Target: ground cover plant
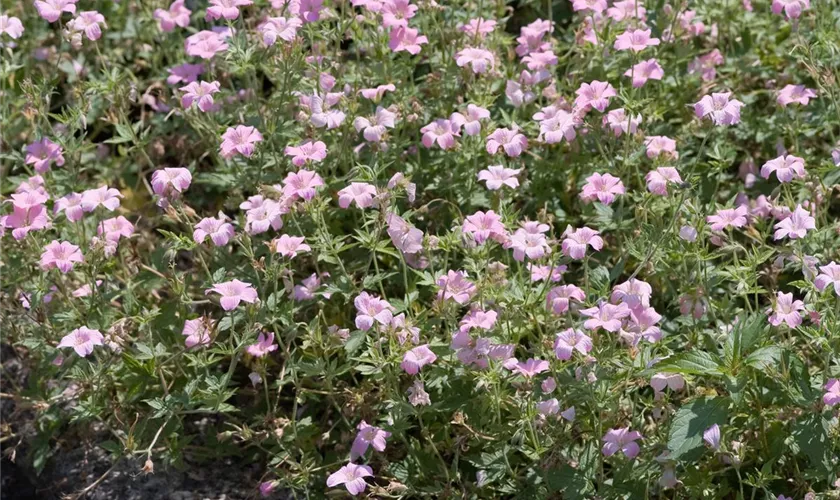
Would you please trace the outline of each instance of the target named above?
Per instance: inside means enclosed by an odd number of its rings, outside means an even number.
[[[47,0],[3,1],[0,13],[0,126],[2,130],[2,340],[29,370],[20,381],[4,377],[3,397],[16,411],[3,413],[3,453],[39,473],[63,443],[95,426],[107,435],[91,444],[145,475],[227,459],[260,466],[265,475],[248,486],[255,496],[302,497],[344,496],[466,498],[840,498],[840,231],[837,187],[840,182],[840,8],[827,0],[642,1],[412,0]],[[94,490],[99,482],[88,479],[72,485],[77,494]]]

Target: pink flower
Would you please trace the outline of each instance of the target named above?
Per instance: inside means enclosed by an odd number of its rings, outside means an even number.
[[[635,52],[639,52],[650,46],[655,46],[660,44],[660,40],[657,38],[651,38],[651,29],[645,30],[628,30],[618,36],[614,44],[614,48],[619,51],[627,50],[631,50]]]
[[[353,125],[357,132],[364,130],[363,136],[367,142],[380,142],[388,129],[394,129],[397,115],[389,110],[378,105],[376,111],[372,119],[362,117],[358,117],[354,120]]]
[[[93,352],[95,346],[102,346],[104,338],[102,334],[99,330],[91,329],[83,326],[72,331],[67,335],[63,337],[61,341],[56,347],[61,348],[72,347],[79,356],[85,357]]]
[[[357,207],[362,209],[371,207],[374,203],[374,198],[377,194],[375,186],[368,183],[353,182],[338,192],[339,198],[339,207],[346,209],[354,202]]]
[[[477,290],[476,286],[471,282],[467,280],[466,272],[449,270],[447,274],[439,277],[436,283],[439,289],[437,296],[437,300],[444,300],[451,299],[461,305],[468,303]]]
[[[641,88],[649,79],[656,80],[661,80],[664,76],[664,71],[655,58],[652,58],[634,65],[632,69],[627,70],[624,75],[632,78],[632,86],[635,88]]]
[[[106,239],[110,241],[117,242],[121,238],[130,238],[134,231],[134,225],[123,216],[119,216],[101,221],[97,227],[97,234],[100,236],[104,234]]]
[[[603,113],[609,103],[609,98],[617,95],[615,89],[607,82],[595,80],[589,83],[583,83],[576,92],[577,96],[574,106],[583,110],[588,110],[593,108]]]
[[[620,451],[628,458],[632,459],[636,457],[640,451],[639,445],[634,442],[642,437],[638,431],[629,431],[629,427],[619,428],[609,430],[601,440],[605,443],[602,448],[602,453],[608,457]]]
[[[37,173],[44,173],[50,169],[50,164],[55,162],[56,166],[63,166],[65,162],[62,147],[45,137],[37,141],[26,146],[26,151],[25,164],[32,164]]]
[[[375,322],[383,326],[387,326],[391,323],[393,316],[393,308],[387,301],[375,296],[370,295],[366,292],[361,292],[354,300],[354,304],[357,311],[355,322],[357,328],[364,331],[368,331],[373,326]]]
[[[586,296],[582,289],[574,285],[562,285],[551,289],[548,293],[546,299],[546,304],[547,308],[557,315],[561,315],[568,311],[571,299],[580,302],[585,300]]]
[[[271,495],[279,483],[276,481],[265,481],[259,484],[259,489],[261,497],[267,497]],[[259,374],[256,376],[259,377]]]
[[[626,304],[632,310],[649,307],[650,302],[650,298],[652,294],[652,289],[651,285],[643,281],[634,278],[628,281],[622,283],[614,287],[610,297],[610,301],[615,304],[622,303]]]
[[[485,49],[469,47],[467,47],[456,53],[456,62],[459,67],[463,67],[469,65],[472,70],[475,74],[482,74],[494,69],[495,65],[495,58],[492,52]]]
[[[624,133],[629,133],[634,134],[638,131],[638,127],[642,121],[642,115],[638,114],[634,116],[628,117],[624,108],[619,108],[608,112],[603,121],[604,126],[608,126],[612,131],[616,137],[620,137]]]
[[[185,40],[185,50],[188,55],[198,57],[207,60],[212,59],[217,53],[227,51],[228,45],[226,44],[224,35],[213,31],[204,30],[192,35]]]
[[[417,29],[400,26],[398,26],[391,29],[389,35],[389,48],[394,52],[406,51],[413,55],[419,54],[421,50],[421,45],[429,43],[426,36],[418,36],[419,33]]]
[[[505,94],[506,96],[514,107],[518,108],[525,104],[532,102],[536,99],[536,94],[526,86],[514,80],[508,80],[506,84]]]
[[[335,105],[343,94],[341,93],[328,93],[326,96],[326,102],[321,96],[315,95],[310,97],[304,96],[300,96],[301,104],[308,103],[303,107],[308,107],[310,114],[310,120],[313,125],[318,128],[326,126],[328,130],[334,129],[338,127],[342,124],[346,117],[345,113],[337,109],[328,109],[332,106]]]
[[[498,128],[491,133],[487,138],[486,149],[489,154],[496,154],[500,147],[504,149],[505,154],[510,157],[518,157],[527,148],[528,144],[527,138],[519,132],[518,128],[515,124],[513,129],[503,128]]]
[[[214,105],[214,100],[212,95],[219,92],[219,81],[209,82],[202,81],[200,82],[192,82],[187,85],[178,89],[185,93],[181,98],[182,107],[186,109],[190,107],[196,102],[199,109],[203,112],[211,111]]]
[[[242,301],[253,304],[259,300],[256,291],[250,283],[243,282],[237,279],[231,281],[215,284],[211,288],[206,290],[204,294],[210,294],[212,291],[221,295],[220,304],[225,311],[230,311],[238,307]]]
[[[463,127],[466,135],[470,136],[474,136],[479,134],[481,130],[481,125],[480,120],[485,120],[490,118],[490,111],[484,108],[473,104],[468,104],[466,116],[458,112],[454,113],[450,116],[450,122],[456,125],[458,128]]]
[[[469,332],[472,328],[477,328],[485,330],[489,330],[493,328],[499,315],[494,310],[485,311],[473,309],[468,312],[461,320],[459,323],[459,332]]]
[[[207,9],[205,18],[207,21],[216,20],[223,18],[229,20],[237,19],[240,13],[238,7],[252,5],[252,0],[209,0],[210,5]]]
[[[688,315],[690,312],[695,319],[700,319],[703,315],[706,309],[705,301],[701,296],[697,296],[685,294],[679,297],[680,311],[681,315]]]
[[[292,259],[296,257],[298,253],[302,253],[311,251],[311,247],[304,243],[304,237],[289,236],[288,234],[283,234],[279,238],[272,241],[272,246],[275,252],[287,258]]]
[[[785,107],[789,104],[793,103],[800,104],[804,106],[808,104],[810,99],[818,97],[815,90],[807,88],[803,85],[793,85],[789,84],[779,91],[777,95],[777,103],[783,107]]]
[[[412,386],[407,390],[409,402],[414,407],[422,405],[426,406],[431,404],[429,394],[425,391],[423,382],[419,379],[414,379]]]
[[[513,371],[520,374],[526,378],[530,379],[538,374],[549,370],[549,362],[532,358],[524,362],[518,362],[510,368]]]
[[[373,476],[372,469],[366,465],[358,465],[351,462],[344,466],[329,476],[326,483],[328,487],[335,487],[343,484],[347,490],[351,495],[355,496],[365,491],[367,484],[363,478]]]
[[[715,125],[733,125],[740,122],[740,109],[744,104],[740,101],[736,99],[730,100],[731,91],[722,93],[713,93],[705,96],[698,102],[694,104],[695,113],[698,118],[710,117]]]
[[[4,33],[8,34],[11,38],[16,39],[20,38],[25,30],[19,18],[10,16],[3,14],[5,15],[0,15],[0,34]]]
[[[776,230],[774,234],[774,240],[778,240],[787,237],[791,239],[795,239],[804,238],[808,230],[812,230],[816,229],[815,218],[811,216],[810,212],[804,209],[801,205],[798,205],[791,215],[774,225]]]
[[[463,233],[471,235],[474,242],[478,245],[482,245],[489,238],[494,240],[500,243],[504,243],[507,239],[507,232],[498,215],[493,210],[488,210],[487,213],[479,211],[472,215],[466,217],[462,227]]]
[[[301,285],[296,285],[293,290],[293,295],[295,300],[298,301],[310,300],[315,298],[315,294],[321,286],[321,281],[319,277],[315,272],[305,279],[301,281]],[[327,298],[332,294],[324,293],[324,297]]]
[[[563,275],[567,269],[567,265],[560,265],[555,267],[547,266],[548,265],[542,266],[529,263],[527,267],[531,274],[531,282],[540,282],[549,279],[553,282],[557,282],[561,280]]]
[[[416,347],[406,352],[400,365],[403,370],[410,375],[416,375],[424,365],[433,363],[438,358],[429,348],[427,343]]]
[[[834,378],[830,378],[827,382],[824,387],[826,392],[823,396],[823,402],[828,406],[834,406],[840,403],[840,379]]]
[[[581,124],[580,118],[577,114],[558,109],[553,116],[540,122],[540,139],[547,144],[559,143],[564,139],[570,143],[576,138],[576,127]]]
[[[49,220],[46,213],[46,207],[42,205],[37,205],[30,208],[23,208],[19,206],[14,206],[12,214],[0,218],[3,228],[12,228],[13,237],[18,241],[24,238],[28,232],[47,228],[50,224]]]
[[[787,293],[777,292],[777,295],[774,307],[767,310],[767,313],[770,314],[769,321],[773,326],[779,326],[783,321],[792,329],[800,325],[802,321],[799,311],[804,310],[806,305],[800,300],[793,300],[793,293]]]
[[[492,190],[498,190],[504,185],[514,189],[519,188],[519,182],[516,177],[521,171],[521,169],[514,169],[506,168],[501,165],[491,165],[478,173],[478,180],[486,182],[487,189]]]
[[[647,136],[645,139],[647,157],[652,159],[663,155],[667,158],[675,159],[680,156],[676,150],[676,141],[666,136]]]
[[[597,200],[605,205],[611,204],[617,195],[621,195],[625,193],[625,187],[620,179],[609,174],[595,173],[586,178],[586,182],[579,197],[586,202]]]
[[[592,247],[596,251],[600,251],[603,246],[603,240],[599,235],[599,231],[586,227],[575,229],[568,225],[563,234],[564,238],[561,245],[563,254],[573,259],[578,260],[583,259],[585,255],[587,245]]]
[[[669,183],[676,184],[681,184],[682,180],[678,171],[672,167],[660,167],[655,170],[648,173],[645,178],[647,184],[647,188],[651,193],[662,196],[668,196],[667,186]]]
[[[98,40],[101,36],[101,29],[100,24],[105,25],[105,19],[103,15],[96,11],[83,11],[78,14],[78,16],[70,20],[67,24],[67,29],[72,33],[79,33],[83,32],[88,39],[92,41]],[[78,42],[81,41],[79,37]]]
[[[273,200],[265,200],[247,210],[246,215],[246,224],[245,229],[248,234],[253,235],[264,233],[270,229],[278,230],[283,227],[282,215],[288,212],[288,208]],[[247,204],[249,202],[244,202],[240,207]],[[252,197],[248,200],[258,198]]]
[[[235,232],[233,225],[227,222],[227,218],[221,211],[218,218],[204,218],[194,227],[193,237],[194,241],[199,244],[203,243],[206,239],[209,236],[214,245],[218,247],[227,245],[230,239],[234,236]]]
[[[187,83],[191,83],[198,80],[198,77],[204,72],[204,68],[202,64],[185,64],[187,63],[168,69],[169,76],[167,78],[167,84],[174,85],[182,82]]]
[[[720,429],[718,424],[714,424],[703,432],[703,440],[714,450],[718,450],[720,446],[720,442],[721,438]]]
[[[804,159],[793,155],[783,155],[765,163],[761,168],[760,175],[767,180],[771,174],[775,171],[778,180],[783,183],[790,182],[795,178],[806,178],[806,172],[804,166]]]
[[[303,25],[299,18],[272,17],[268,17],[265,22],[261,24],[258,28],[265,46],[271,46],[275,44],[278,38],[286,42],[291,42],[296,38],[298,29]]]
[[[396,88],[394,84],[388,84],[384,85],[380,85],[375,88],[360,89],[360,94],[365,98],[376,102],[380,101],[384,95],[386,91],[394,92]]]
[[[522,27],[520,36],[516,40],[518,44],[515,50],[520,57],[524,57],[530,53],[549,49],[551,44],[543,39],[544,35],[549,34],[553,31],[554,27],[552,22],[540,19],[537,19],[529,25]]]
[[[186,168],[166,168],[155,171],[152,177],[151,182],[154,193],[160,197],[158,205],[163,207],[167,206],[169,201],[179,198],[181,194],[189,188],[192,179],[191,174]]]
[[[324,185],[324,181],[316,172],[305,170],[300,170],[295,173],[289,172],[283,181],[283,194],[287,197],[292,199],[297,198],[308,201],[314,198],[317,193],[316,188]]]
[[[214,322],[206,317],[202,317],[191,320],[186,320],[182,333],[185,337],[185,345],[188,349],[197,346],[206,346],[211,344],[211,334],[214,327]]]
[[[589,12],[594,13],[600,13],[607,9],[607,4],[606,0],[573,0],[573,4],[572,7],[575,12],[582,11],[585,13]]]
[[[81,203],[82,209],[86,212],[92,212],[99,206],[103,206],[111,212],[120,206],[120,198],[124,197],[117,189],[104,186],[99,187],[101,188],[87,190],[82,193],[82,199]]]
[[[773,13],[778,15],[784,12],[787,19],[794,19],[799,17],[802,11],[810,8],[810,0],[773,0],[771,8]]]
[[[269,331],[268,336],[261,332],[259,335],[256,343],[248,346],[247,349],[247,353],[254,357],[263,357],[272,352],[278,349],[278,345],[274,343],[274,333]]]
[[[395,247],[406,254],[415,254],[422,251],[423,232],[409,224],[401,217],[393,213],[389,213],[386,220],[388,225],[388,233]]]
[[[54,212],[59,213],[63,211],[68,220],[72,222],[75,222],[79,220],[83,217],[84,211],[81,204],[82,202],[82,195],[78,193],[71,193],[57,200],[54,207]]]
[[[523,58],[522,62],[526,64],[529,70],[534,71],[544,70],[551,66],[556,66],[558,63],[558,57],[550,50],[543,51],[533,51],[531,52]]]
[[[368,448],[371,444],[375,450],[380,452],[384,452],[386,447],[386,441],[392,434],[378,427],[371,426],[363,420],[357,426],[358,432],[352,445],[350,455],[352,461],[364,455]]]
[[[220,147],[221,154],[225,159],[230,159],[238,153],[246,157],[250,157],[254,151],[256,143],[261,142],[263,138],[259,131],[255,127],[249,126],[239,125],[234,128],[229,127],[222,136],[223,141]]]
[[[54,268],[65,274],[73,269],[75,262],[84,262],[84,258],[78,246],[72,244],[66,241],[60,242],[54,239],[51,243],[47,244],[40,258],[40,267],[46,271]]]
[[[382,25],[384,28],[399,27],[407,27],[409,19],[413,18],[418,8],[416,5],[412,5],[409,0],[383,0],[381,9],[382,19]]]
[[[518,229],[505,243],[505,248],[513,248],[513,255],[515,260],[522,262],[526,257],[533,260],[541,258],[547,254],[551,253],[551,248],[548,243],[544,234],[540,233],[529,232],[525,229]]]
[[[718,49],[715,49],[710,52],[697,58],[688,65],[688,73],[690,74],[701,73],[701,80],[709,82],[714,81],[716,77],[716,71],[715,67],[718,65],[723,64],[724,60],[722,54]]]
[[[714,215],[706,217],[707,222],[710,224],[713,231],[721,231],[729,227],[739,228],[745,226],[748,221],[747,217],[748,213],[748,208],[742,205],[734,209],[721,209]]]
[[[486,35],[493,32],[497,25],[496,20],[488,20],[481,17],[470,19],[468,23],[458,28],[472,38],[477,37],[481,39],[485,38]]]
[[[431,148],[435,142],[441,149],[446,150],[453,148],[455,145],[455,137],[460,135],[459,128],[456,124],[449,120],[443,119],[436,119],[435,121],[421,128],[422,138],[422,144],[427,148]]]
[[[182,28],[186,28],[190,23],[190,19],[191,11],[184,6],[185,0],[175,0],[170,6],[168,10],[158,8],[154,12],[153,17],[158,20],[161,31],[165,32],[169,32],[173,31],[176,25]]]
[[[646,9],[641,0],[622,0],[614,3],[613,6],[607,9],[607,15],[615,21],[618,22],[631,19],[637,19],[643,22],[646,18]]]
[[[581,310],[579,314],[591,318],[584,322],[584,328],[597,331],[600,327],[612,333],[619,331],[622,326],[622,319],[628,317],[631,312],[628,306],[623,303],[617,305],[601,302],[599,306]]]
[[[287,146],[284,151],[286,156],[293,156],[292,162],[295,166],[300,167],[304,166],[308,162],[321,162],[327,157],[327,149],[325,143],[321,141],[314,142],[308,141],[298,146]]]
[[[576,350],[583,355],[588,355],[593,348],[593,342],[591,338],[578,329],[569,328],[557,334],[554,345],[554,351],[557,358],[561,360],[567,360],[571,359],[574,350]]]
[[[539,402],[536,406],[538,412],[542,415],[553,415],[559,413],[560,409],[559,402],[556,398],[551,398],[551,399]]]
[[[323,0],[300,0],[299,16],[304,23],[309,23],[318,21],[320,18],[320,12],[323,6]]]
[[[655,392],[664,392],[665,388],[669,388],[673,391],[679,391],[683,389],[685,385],[685,381],[681,374],[665,373],[657,373],[651,378],[650,383]]]
[[[61,16],[63,12],[67,12],[71,14],[75,14],[76,10],[75,4],[78,0],[36,0],[34,3],[36,9],[40,17],[52,23],[58,20]]]
[[[816,278],[814,283],[818,290],[823,291],[830,285],[833,285],[836,295],[840,297],[840,266],[833,261],[831,261],[827,266],[820,266],[820,273]]]

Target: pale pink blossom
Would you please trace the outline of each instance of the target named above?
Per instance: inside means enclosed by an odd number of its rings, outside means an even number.
[[[600,232],[587,227],[577,228],[568,225],[562,236],[564,238],[561,245],[563,254],[573,259],[578,260],[583,259],[585,255],[587,246],[591,247],[596,251],[600,251],[604,244],[603,239],[599,236]]]
[[[531,358],[524,362],[516,362],[515,364],[511,364],[510,369],[514,372],[518,373],[528,379],[532,378],[538,374],[549,370],[549,365],[548,361]]]
[[[93,212],[97,207],[101,206],[110,211],[116,210],[120,205],[120,198],[124,197],[117,189],[104,186],[99,187],[101,188],[87,190],[82,193],[82,199],[81,203],[82,209],[86,212]]]
[[[504,248],[512,248],[514,259],[520,262],[524,261],[526,257],[533,260],[542,258],[546,255],[551,253],[551,248],[548,243],[544,234],[540,233],[529,232],[525,229],[518,229],[504,244]]]
[[[637,88],[641,87],[649,80],[661,80],[664,76],[664,71],[655,58],[652,58],[638,63],[624,73],[624,76],[632,77],[632,87]]]
[[[381,100],[387,91],[393,92],[397,89],[394,84],[388,84],[384,85],[380,85],[374,88],[370,88],[362,89],[359,91],[362,96],[367,99],[377,102]]]
[[[288,234],[284,234],[270,243],[274,252],[279,254],[286,258],[293,259],[300,253],[303,253],[311,251],[311,247],[304,243],[305,238],[303,237],[289,236]]]
[[[335,487],[343,484],[347,490],[351,495],[355,496],[365,491],[367,484],[363,478],[373,476],[373,471],[368,465],[358,465],[350,462],[329,476],[326,483],[328,487]]]
[[[246,350],[248,354],[254,357],[263,357],[278,349],[278,345],[274,343],[274,332],[269,332],[267,336],[265,333],[260,333],[256,343],[248,346]]]
[[[607,15],[615,21],[618,22],[631,19],[637,19],[644,22],[646,18],[646,9],[643,4],[643,0],[622,0],[620,1],[616,1],[611,7],[607,9]]]
[[[658,373],[653,375],[650,381],[650,385],[654,390],[656,392],[664,392],[665,388],[669,388],[673,391],[681,391],[685,385],[685,381],[682,375],[674,373]]]
[[[427,37],[419,34],[418,29],[399,26],[391,29],[389,35],[389,48],[394,52],[398,52],[405,51],[413,55],[419,54],[421,50],[421,45],[429,43]]]
[[[40,258],[40,267],[44,270],[57,269],[64,274],[71,271],[76,263],[84,262],[84,258],[78,246],[72,244],[66,241],[54,240],[46,245],[44,250]]]
[[[479,211],[472,215],[466,217],[462,227],[462,232],[471,236],[473,241],[478,245],[484,244],[488,239],[492,239],[502,244],[506,242],[508,237],[507,232],[499,216],[492,209],[485,212]]]
[[[630,431],[628,426],[624,428],[618,428],[609,430],[601,440],[605,443],[602,448],[602,453],[608,457],[620,451],[628,458],[633,459],[639,454],[640,450],[639,446],[635,441],[642,438],[641,434],[637,431]]]
[[[214,106],[213,94],[219,93],[219,81],[208,82],[202,81],[200,82],[192,82],[185,86],[178,89],[184,93],[181,98],[181,104],[184,109],[190,108],[195,102],[198,108],[203,112],[207,112],[212,110]]]
[[[635,52],[640,52],[650,46],[655,46],[660,44],[660,39],[651,37],[651,30],[629,30],[624,32],[617,37],[613,47],[618,51],[631,50]]]
[[[384,452],[386,448],[386,441],[392,434],[378,427],[367,424],[363,419],[357,426],[358,432],[352,444],[350,454],[351,460],[355,460],[364,455],[368,448],[371,444],[375,450],[380,452]]]
[[[527,138],[521,133],[515,124],[512,129],[504,128],[498,128],[491,133],[487,138],[486,149],[489,154],[496,154],[501,147],[507,156],[512,157],[518,157],[527,148],[528,144]]]
[[[79,356],[85,357],[92,353],[95,346],[102,346],[104,338],[102,334],[99,330],[91,329],[84,326],[71,331],[68,335],[63,337],[57,348],[72,347]]]
[[[533,51],[524,57],[522,61],[530,71],[536,71],[545,70],[550,67],[558,65],[558,57],[550,50],[546,50],[542,51]]]
[[[582,110],[595,109],[603,113],[609,104],[609,98],[617,95],[615,89],[607,82],[595,80],[589,83],[583,83],[576,91],[577,98],[574,106]]]
[[[461,305],[468,303],[477,291],[475,284],[467,280],[466,272],[449,270],[447,274],[441,276],[437,279],[436,283],[438,287],[437,300],[446,300],[451,299]]]
[[[716,66],[723,64],[724,60],[723,56],[718,49],[715,49],[710,52],[702,56],[699,56],[688,65],[688,73],[693,74],[700,73],[702,80],[709,82],[714,81],[716,77]]]
[[[253,153],[256,145],[256,143],[263,141],[263,137],[259,131],[253,126],[239,125],[235,127],[228,127],[226,131],[222,136],[223,141],[220,146],[221,155],[228,160],[237,154],[250,158]]]
[[[297,31],[302,25],[301,19],[294,17],[290,18],[282,17],[268,17],[265,22],[258,27],[258,30],[262,36],[263,44],[268,47],[274,45],[278,39],[288,42],[293,41],[297,35]]]
[[[570,360],[575,350],[586,357],[593,348],[593,342],[591,338],[578,329],[569,328],[558,333],[555,339],[554,350],[556,357],[561,360]]]
[[[776,230],[774,234],[774,240],[778,240],[786,237],[792,239],[797,239],[804,238],[808,231],[816,229],[815,218],[811,216],[810,212],[804,209],[801,205],[797,205],[794,211],[789,216],[777,223],[774,227]]]
[[[197,346],[206,346],[211,344],[211,334],[215,325],[213,321],[205,317],[201,317],[193,320],[186,320],[184,326],[182,333],[185,337],[185,345],[188,349]]]
[[[558,109],[553,116],[540,122],[540,139],[547,144],[552,144],[559,143],[564,139],[570,143],[576,138],[576,127],[581,124],[580,118],[577,114]]]
[[[568,311],[571,299],[580,302],[585,300],[586,296],[582,289],[574,285],[562,285],[551,289],[548,293],[546,299],[546,307],[557,315],[561,315]]]
[[[62,148],[58,145],[45,137],[37,141],[27,145],[25,149],[26,151],[25,163],[32,165],[37,173],[44,173],[50,169],[50,164],[54,162],[59,167],[64,165],[65,161]]]
[[[429,348],[428,344],[424,344],[416,347],[406,352],[400,365],[403,370],[410,375],[416,375],[421,370],[423,366],[433,363],[438,358]]]
[[[321,162],[326,158],[327,154],[326,144],[321,141],[312,142],[308,141],[298,146],[287,146],[284,151],[285,155],[293,157],[292,162],[295,166],[300,167],[304,166],[307,162]]]
[[[357,132],[362,132],[366,141],[371,142],[380,142],[388,129],[395,128],[397,115],[388,109],[378,106],[374,115],[372,118],[358,117],[354,120],[353,125]]]
[[[389,213],[386,220],[388,225],[388,233],[395,247],[406,254],[415,254],[422,251],[423,233],[422,231],[412,226],[401,217],[393,213]]]
[[[185,168],[166,168],[155,171],[151,179],[151,183],[154,193],[160,197],[158,205],[164,207],[172,200],[179,198],[182,193],[188,189],[191,183],[192,179],[191,173]]]
[[[733,125],[740,122],[740,111],[744,104],[740,101],[736,99],[730,99],[731,92],[725,92],[723,93],[714,93],[704,96],[701,100],[694,104],[695,115],[699,118],[709,117],[715,125]]]
[[[101,25],[105,27],[105,19],[103,15],[96,11],[84,11],[79,13],[76,17],[67,22],[67,29],[72,33],[78,33],[79,38],[75,39],[78,45],[81,41],[80,37],[82,32],[88,40],[95,41],[101,37]]]
[[[810,0],[773,0],[771,8],[773,13],[778,15],[784,12],[785,17],[788,19],[795,19],[799,17],[803,11],[810,8]]]
[[[672,159],[676,159],[680,156],[676,149],[676,141],[666,136],[645,136],[646,153],[647,157],[652,159],[661,156]]]
[[[324,185],[323,179],[315,172],[301,169],[297,172],[289,172],[283,181],[283,194],[290,199],[298,198],[307,201],[313,199],[317,193],[316,189]]]
[[[481,125],[480,120],[485,120],[490,118],[490,113],[487,109],[468,103],[466,116],[457,112],[452,114],[449,121],[459,127],[464,127],[464,133],[469,136],[474,136],[479,134],[481,130]]]
[[[54,212],[57,213],[64,212],[68,220],[72,222],[80,221],[84,213],[81,203],[82,203],[82,194],[73,192],[57,200],[54,207]]]
[[[362,182],[353,182],[338,192],[339,198],[339,206],[346,209],[354,202],[358,208],[364,209],[373,206],[377,192],[376,187],[368,183]]]
[[[714,450],[718,450],[720,446],[721,437],[720,428],[718,424],[714,424],[704,431],[703,436],[703,440]]]
[[[492,190],[497,190],[506,185],[514,190],[519,187],[519,182],[516,177],[521,171],[521,169],[514,169],[506,168],[501,165],[491,165],[478,173],[478,180],[486,182],[487,189]]]
[[[827,265],[819,267],[820,273],[816,278],[814,282],[815,285],[818,290],[823,291],[830,285],[832,285],[837,296],[840,297],[840,264],[835,263],[835,261],[832,261]]]
[[[228,222],[228,219],[221,211],[218,218],[204,218],[194,227],[193,237],[194,241],[199,244],[203,243],[206,239],[209,236],[214,245],[218,247],[227,245],[231,238],[234,236],[235,232],[233,225]]]
[[[204,66],[201,64],[189,64],[185,63],[168,69],[169,76],[167,78],[167,83],[170,85],[174,85],[182,82],[185,83],[191,83],[197,81],[199,76],[204,72]]]
[[[459,27],[459,30],[466,33],[469,37],[482,39],[486,37],[486,35],[492,33],[497,25],[497,21],[490,19],[490,20],[479,17],[477,18],[470,19],[468,23]]]
[[[584,328],[596,331],[601,328],[613,333],[619,331],[623,325],[621,320],[629,316],[631,312],[629,307],[624,302],[617,305],[601,302],[598,306],[580,310],[580,314],[590,318],[584,322]]]
[[[816,91],[813,89],[807,88],[803,85],[795,85],[789,84],[779,91],[777,95],[777,103],[783,107],[793,103],[805,106],[809,103],[809,100],[817,97]]]
[[[34,5],[40,17],[52,23],[58,20],[64,12],[75,14],[76,10],[76,2],[79,0],[35,0]]]
[[[454,138],[460,135],[459,126],[450,120],[444,119],[436,119],[435,121],[421,128],[422,138],[422,143],[426,148],[430,148],[436,143],[441,149],[446,150],[453,148],[456,142]]]
[[[236,279],[226,282],[214,284],[211,288],[206,290],[204,294],[217,293],[221,296],[220,303],[222,307],[225,311],[230,311],[236,309],[242,301],[253,304],[258,301],[257,292],[250,283],[245,282]]]
[[[191,10],[184,6],[185,0],[175,0],[170,6],[168,10],[159,8],[154,11],[153,17],[158,20],[161,31],[166,32],[174,31],[175,25],[185,29],[190,23]]]
[[[226,51],[228,47],[223,34],[208,30],[204,30],[192,35],[185,40],[185,50],[188,55],[198,57],[207,60],[212,59],[217,53]]]
[[[585,202],[590,202],[596,200],[605,205],[609,205],[614,201],[616,196],[625,194],[625,187],[620,179],[609,174],[595,173],[586,178],[586,181],[580,194],[580,198]]]
[[[572,6],[574,11],[577,12],[581,11],[585,13],[601,13],[607,9],[607,0],[572,0]]]
[[[825,393],[823,396],[823,401],[826,406],[834,406],[840,404],[840,379],[836,378],[830,378],[826,383],[824,387]],[[840,480],[835,486],[840,487]]]
[[[104,233],[106,240],[117,242],[121,238],[130,238],[134,231],[134,225],[127,219],[123,216],[120,216],[103,220],[97,226],[97,234],[101,237]]]
[[[748,208],[745,206],[740,206],[734,209],[721,209],[714,215],[706,217],[707,222],[710,224],[713,231],[721,231],[729,227],[739,228],[745,226],[748,221]]]
[[[801,179],[806,177],[804,159],[793,155],[783,155],[765,163],[761,168],[760,175],[767,180],[774,171],[777,178],[782,183],[790,182],[796,178]]]
[[[681,184],[682,180],[678,171],[673,167],[660,167],[648,173],[645,177],[647,188],[651,193],[662,196],[667,196],[668,192],[667,188],[668,184]]]
[[[207,21],[223,19],[230,20],[236,19],[240,14],[239,7],[248,6],[254,3],[250,0],[209,0],[210,5],[207,9],[205,18]]]
[[[625,108],[620,108],[609,111],[604,117],[603,122],[604,126],[608,126],[615,136],[618,137],[625,133],[629,133],[633,134],[637,133],[638,128],[642,121],[642,115],[640,114],[628,117]]]
[[[11,38],[16,39],[20,38],[24,32],[24,28],[19,18],[15,17],[11,17],[5,14],[0,15],[0,34],[4,33],[8,34]]]
[[[383,0],[380,12],[382,16],[382,26],[385,28],[404,27],[408,27],[408,20],[415,16],[418,7],[410,3],[410,0]]]
[[[493,53],[485,49],[469,47],[467,47],[457,52],[455,56],[456,64],[460,67],[469,66],[475,74],[482,74],[491,71],[495,68],[495,58]]]
[[[357,311],[355,321],[355,325],[358,329],[366,331],[370,330],[375,322],[383,326],[387,326],[392,322],[394,308],[385,300],[375,296],[371,295],[366,292],[361,292],[354,300],[354,305]]]
[[[800,312],[806,308],[802,300],[793,300],[793,293],[787,293],[777,292],[776,300],[774,306],[766,311],[769,316],[769,322],[774,326],[778,326],[783,322],[787,324],[791,329],[795,328],[801,324],[802,320]]]

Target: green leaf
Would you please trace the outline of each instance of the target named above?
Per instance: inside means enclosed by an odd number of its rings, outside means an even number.
[[[829,434],[830,422],[824,418],[819,414],[810,414],[795,424],[792,433],[795,445],[798,449],[793,450],[805,454],[812,466],[824,468],[828,473],[831,469]]]
[[[351,355],[357,351],[364,343],[366,339],[366,332],[360,330],[351,334],[344,346],[345,349],[348,354]]]
[[[757,350],[748,356],[745,361],[746,364],[758,370],[765,370],[771,366],[778,364],[781,358],[783,351],[781,347],[775,346],[767,346]]]
[[[652,370],[658,372],[677,373],[691,375],[703,375],[722,376],[721,367],[717,358],[706,352],[702,351],[695,351],[676,355],[661,361],[652,367]]]
[[[724,397],[705,397],[693,401],[681,407],[677,412],[670,428],[668,446],[670,453],[670,458],[677,460],[694,461],[703,453],[703,432],[714,424],[723,425],[727,422],[729,399]]]

